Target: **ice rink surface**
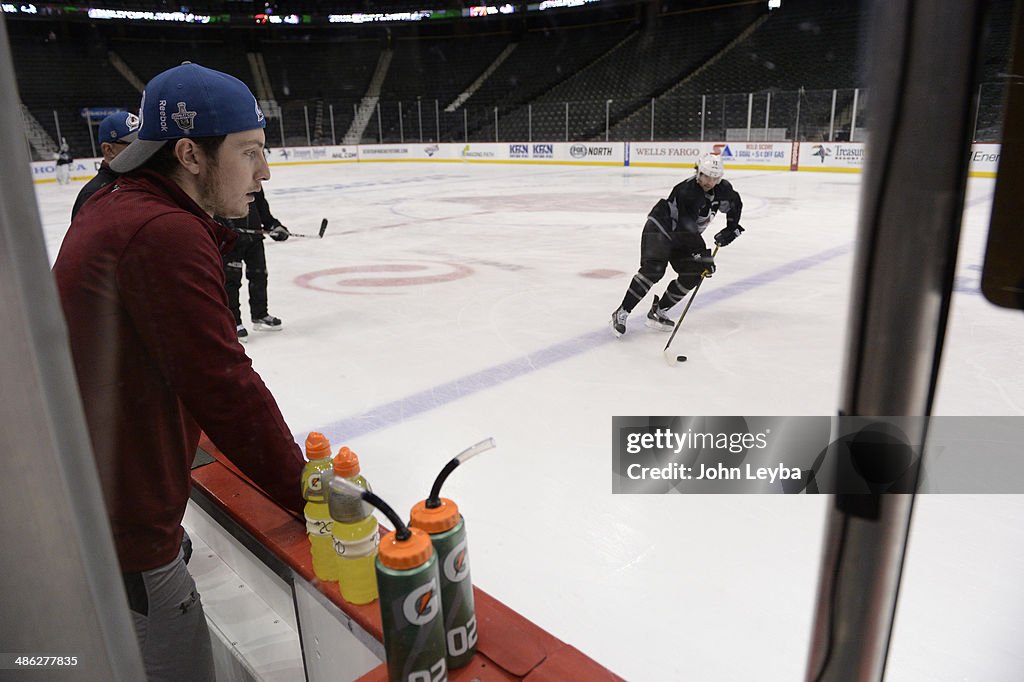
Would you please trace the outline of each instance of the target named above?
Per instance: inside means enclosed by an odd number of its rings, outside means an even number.
[[[356,451],[376,492],[403,514],[426,493],[446,460],[479,440],[493,436],[498,446],[455,471],[442,492],[457,502],[466,518],[475,584],[628,680],[797,680],[805,677],[828,496],[611,495],[612,415],[833,415],[839,402],[859,198],[859,175],[726,171],[744,201],[744,235],[717,255],[718,273],[705,282],[672,346],[690,360],[672,368],[661,357],[667,334],[644,328],[649,295],[631,315],[626,336],[616,340],[607,324],[638,264],[640,234],[648,209],[688,175],[687,170],[467,164],[366,163],[272,168],[267,194],[273,214],[294,231],[314,234],[324,216],[331,221],[324,239],[267,240],[271,313],[285,320],[281,333],[251,333],[245,349],[279,402],[298,443],[313,429]],[[1024,666],[1024,496],[922,495],[917,498],[887,674],[890,680],[1019,680]],[[970,181],[956,284],[934,412],[940,415],[1024,415],[1024,354],[1020,349],[1022,313],[995,308],[979,294],[979,280],[994,181]],[[56,256],[80,182],[36,187],[51,262]],[[725,226],[719,215],[706,237]]]

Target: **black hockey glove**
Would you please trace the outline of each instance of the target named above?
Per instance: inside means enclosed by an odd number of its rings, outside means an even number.
[[[692,255],[693,260],[703,265],[704,269],[703,277],[711,277],[716,269],[714,258],[710,249],[705,248],[705,249],[695,252]]]
[[[715,236],[715,243],[719,246],[726,246],[730,244],[745,231],[738,223],[733,227],[727,227],[720,231]]]
[[[289,239],[290,233],[286,227],[280,224],[279,224],[268,230],[268,234],[274,241],[283,241]]]

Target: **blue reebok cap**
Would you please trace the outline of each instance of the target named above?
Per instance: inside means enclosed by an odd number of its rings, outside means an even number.
[[[162,147],[166,141],[184,138],[213,137],[265,127],[266,121],[253,94],[243,82],[233,76],[189,62],[185,62],[157,75],[145,86],[140,107],[141,126],[136,140],[110,163],[112,170],[122,173],[138,168]]]
[[[109,115],[102,120],[99,125],[98,139],[101,144],[119,142],[126,144],[133,142],[136,138],[140,125],[140,120],[138,116],[130,112],[122,111]]]

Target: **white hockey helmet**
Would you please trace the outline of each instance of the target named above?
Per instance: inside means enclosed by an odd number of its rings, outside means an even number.
[[[720,155],[711,153],[707,153],[700,158],[697,164],[696,169],[698,174],[703,174],[716,181],[720,180],[724,175],[724,165]]]

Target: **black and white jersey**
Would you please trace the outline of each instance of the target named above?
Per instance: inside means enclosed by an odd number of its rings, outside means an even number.
[[[668,234],[676,232],[685,232],[699,235],[703,233],[717,214],[721,212],[726,214],[728,227],[738,225],[742,210],[742,200],[728,180],[723,179],[709,192],[705,192],[697,182],[696,177],[691,177],[675,186],[667,199],[659,200],[649,215],[649,219],[657,224]]]

